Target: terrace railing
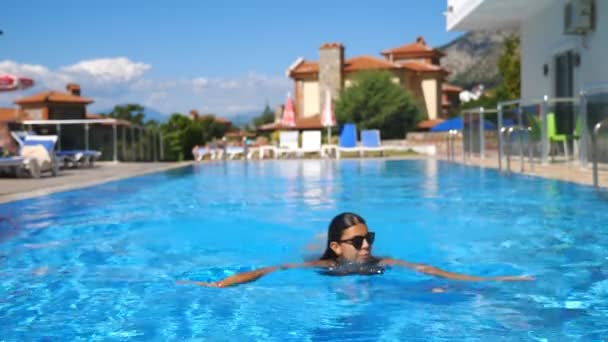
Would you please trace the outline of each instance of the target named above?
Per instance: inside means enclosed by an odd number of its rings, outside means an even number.
[[[124,161],[152,161],[163,160],[163,143],[161,134],[156,130],[146,128],[138,125],[128,124],[112,118],[104,119],[58,120],[26,120],[21,123],[31,132],[35,126],[46,134],[54,134],[58,135],[57,149],[91,149],[91,135],[93,135],[93,127],[97,125],[97,139],[93,139],[97,144],[92,148],[102,150],[102,158],[111,154],[113,162]],[[107,144],[108,136],[107,128],[100,128],[111,126],[111,147]],[[65,126],[84,127],[84,131],[65,128]],[[73,146],[68,147],[68,143]]]

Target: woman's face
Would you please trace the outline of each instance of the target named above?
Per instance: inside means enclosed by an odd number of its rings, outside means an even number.
[[[367,225],[360,223],[343,230],[340,241],[332,241],[329,246],[340,259],[353,262],[366,262],[371,256],[371,252],[372,246],[369,240]],[[353,245],[353,239],[358,237],[368,237],[362,241],[360,250]]]

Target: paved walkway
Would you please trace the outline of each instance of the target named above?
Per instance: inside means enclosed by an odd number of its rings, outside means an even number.
[[[588,168],[583,168],[577,163],[573,162],[567,163],[563,161],[558,161],[543,165],[539,163],[530,164],[526,157],[524,160],[524,169],[523,174],[536,176],[587,185],[593,185],[593,177],[591,164]],[[498,160],[497,156],[490,156],[483,159],[475,157],[466,160],[465,164],[471,165],[482,166],[488,168],[498,169]],[[598,175],[599,186],[603,188],[608,188],[608,168],[604,165],[600,165]],[[510,158],[510,170],[514,173],[521,173],[521,164],[519,156]],[[502,169],[505,173],[507,169],[506,158],[503,158]],[[455,161],[459,163],[463,163],[462,155],[456,155]],[[447,160],[446,155],[441,155],[437,158]]]
[[[162,171],[183,166],[190,165],[192,162],[174,163],[122,163],[100,162],[90,169],[85,168],[79,169],[62,169],[58,177],[52,177],[49,172],[39,179],[18,178],[0,178],[0,203],[50,194],[51,193],[70,190],[94,185],[149,173]]]

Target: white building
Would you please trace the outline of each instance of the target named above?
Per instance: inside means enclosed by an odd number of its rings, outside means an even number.
[[[447,0],[447,30],[452,31],[464,31],[509,28],[519,28],[521,36],[522,60],[521,76],[522,98],[529,99],[542,98],[545,94],[554,97],[565,97],[576,96],[582,88],[608,81],[608,67],[606,63],[608,56],[608,1],[603,0]]]

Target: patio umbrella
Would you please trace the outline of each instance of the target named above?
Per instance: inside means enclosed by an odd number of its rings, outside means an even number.
[[[336,126],[336,121],[335,114],[333,108],[332,98],[329,90],[326,90],[326,98],[324,108],[322,115],[321,122],[323,127],[327,127],[328,135],[328,144],[331,144],[331,127]]]
[[[33,87],[34,82],[31,78],[23,77],[19,77],[9,74],[0,74],[0,92],[7,91],[21,90]]]
[[[290,94],[288,93],[284,110],[283,115],[281,121],[281,125],[285,127],[295,127],[296,125],[295,118],[295,114],[293,109],[293,105]]]

